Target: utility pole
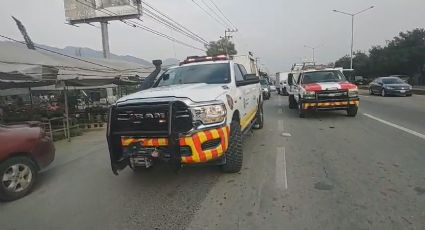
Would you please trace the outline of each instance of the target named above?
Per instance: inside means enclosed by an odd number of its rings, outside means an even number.
[[[227,47],[230,40],[230,38],[231,38],[233,37],[227,34],[230,33],[238,32],[237,28],[236,30],[234,29],[230,30],[232,29],[227,29],[225,30],[225,34],[224,38],[226,43],[224,48],[226,53],[226,56],[229,57],[228,48],[229,47]]]
[[[103,55],[105,59],[109,59],[110,57],[109,41],[108,30],[108,21],[104,21],[100,22],[101,26],[102,42],[103,51]]]

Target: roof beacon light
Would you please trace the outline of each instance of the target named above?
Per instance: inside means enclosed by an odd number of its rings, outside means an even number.
[[[204,62],[209,61],[216,61],[229,60],[227,56],[225,55],[219,55],[217,56],[213,56],[215,57],[209,56],[190,56],[186,58],[187,59],[182,62],[180,62],[180,65],[192,63]]]

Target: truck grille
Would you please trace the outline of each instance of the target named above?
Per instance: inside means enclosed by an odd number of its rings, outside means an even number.
[[[169,124],[169,117],[170,115],[168,102],[163,102],[159,103],[143,103],[119,106],[116,108],[113,123],[113,127],[114,131],[120,133],[131,132],[129,133],[136,132],[151,133],[155,136],[168,134]],[[182,102],[174,102],[174,114],[175,118],[174,129],[178,132],[188,132],[192,127],[192,118],[191,113],[187,106]]]
[[[348,91],[346,90],[334,90],[330,91],[321,91],[316,93],[318,101],[319,100],[330,100],[347,99],[348,97]]]

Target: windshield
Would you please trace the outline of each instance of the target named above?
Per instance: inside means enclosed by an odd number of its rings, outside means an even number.
[[[318,83],[325,82],[338,82],[345,81],[345,78],[343,74],[339,71],[319,71],[315,72],[310,72],[304,73],[302,80],[302,84]]]
[[[167,71],[160,77],[157,87],[173,85],[184,84],[202,83],[211,84],[221,84],[230,82],[230,69],[228,63],[220,63],[218,64],[204,64],[200,65],[184,66],[176,68],[171,69]]]
[[[267,80],[263,79],[261,79],[260,82],[261,85],[264,86],[268,84]]]
[[[398,78],[383,78],[382,81],[384,84],[403,84],[406,83],[402,80]]]

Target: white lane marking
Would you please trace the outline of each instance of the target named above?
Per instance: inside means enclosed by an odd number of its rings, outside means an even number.
[[[365,113],[362,114],[370,118],[385,124],[403,131],[416,136],[425,140],[425,135],[423,134],[412,130],[401,126],[379,118],[369,114]]]
[[[277,188],[281,190],[287,190],[288,188],[287,172],[286,165],[286,152],[285,147],[278,147],[277,150],[276,168],[276,172],[275,177]]]
[[[284,129],[284,127],[283,120],[278,120],[278,129],[279,131],[283,131]]]
[[[283,109],[281,108],[278,109],[278,114],[283,114]]]

